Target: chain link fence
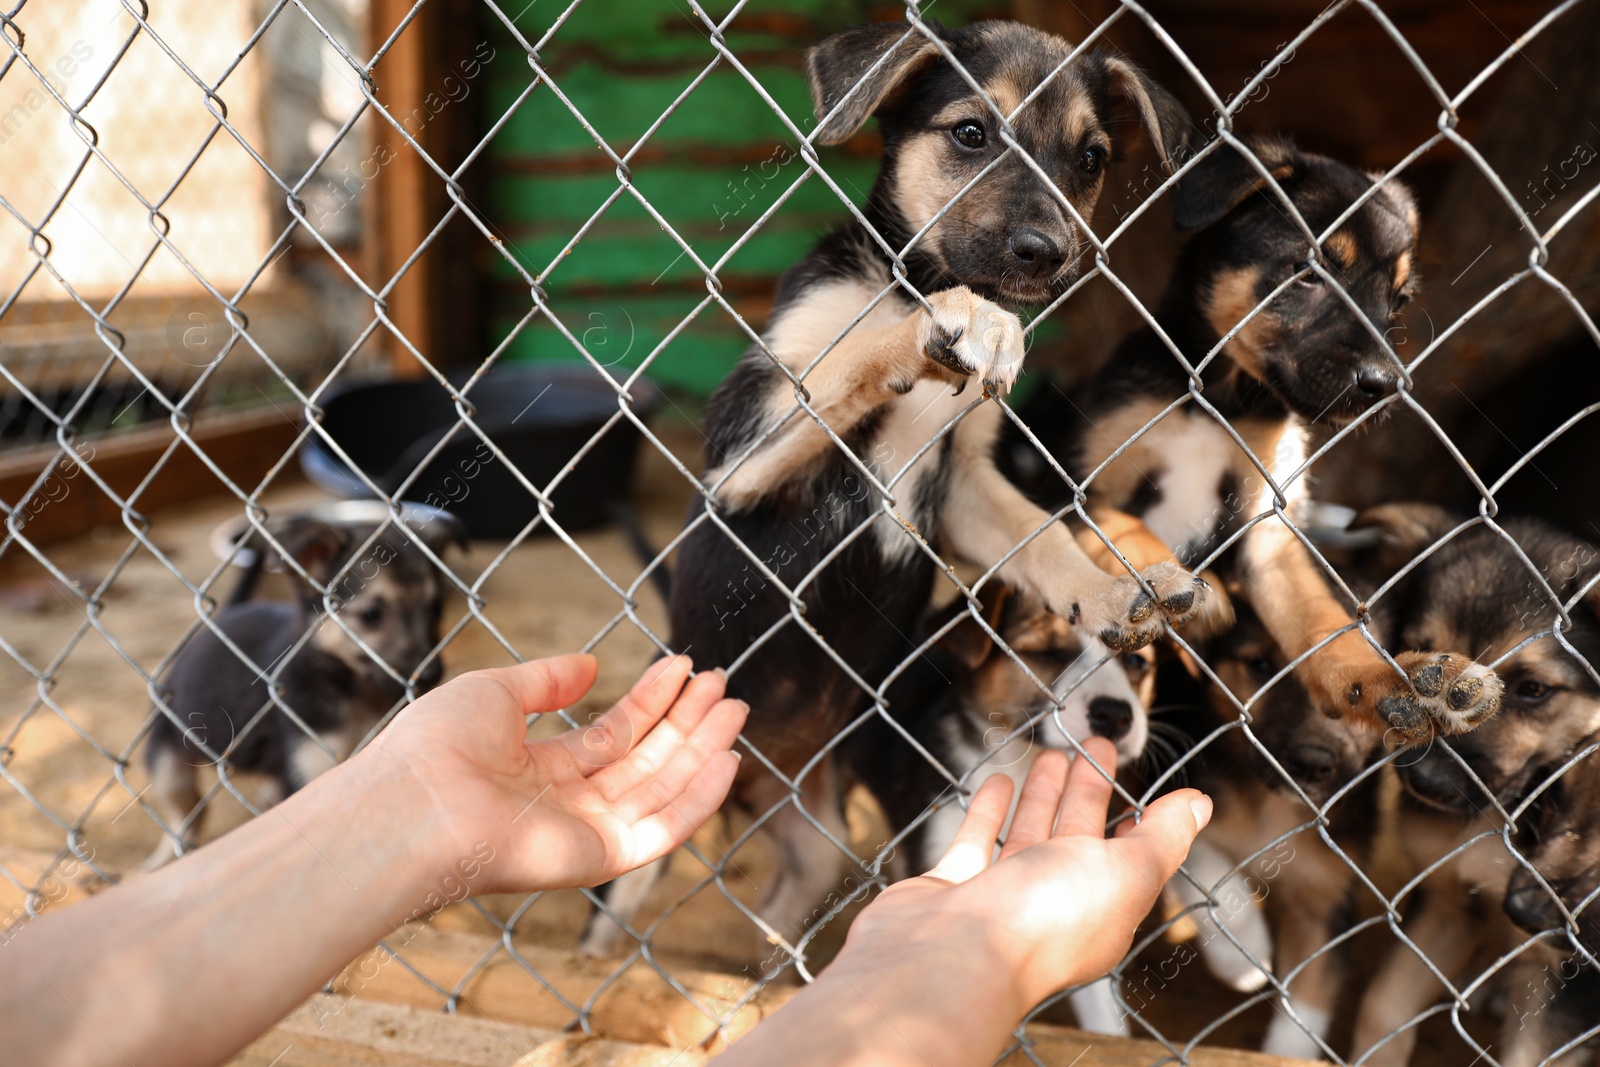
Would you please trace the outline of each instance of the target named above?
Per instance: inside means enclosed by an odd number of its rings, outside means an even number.
[[[447,165],[430,154],[415,122],[379,97],[386,58],[429,5],[392,10],[360,44],[361,5],[296,0],[218,6],[238,25],[184,18],[125,0],[80,32],[65,8],[15,0],[0,18],[4,136],[32,154],[7,155],[0,204],[0,336],[7,439],[53,447],[21,494],[2,502],[0,648],[6,653],[0,769],[15,830],[0,867],[18,899],[12,924],[132,868],[102,842],[147,819],[166,839],[188,837],[152,806],[138,752],[163,716],[182,728],[162,680],[234,582],[232,563],[173,550],[174,529],[141,501],[146,487],[174,457],[192,456],[224,487],[235,533],[249,530],[277,545],[305,490],[284,488],[305,446],[343,464],[353,492],[384,502],[385,525],[365,538],[413,543],[442,574],[458,609],[409,677],[383,666],[403,694],[381,718],[386,723],[441,657],[452,673],[580,645],[625,650],[639,667],[672,647],[654,582],[685,537],[705,526],[738,540],[716,498],[736,468],[707,482],[690,419],[646,418],[649,383],[681,350],[674,342],[711,321],[789,379],[793,419],[810,420],[845,454],[875,505],[845,545],[886,527],[917,535],[896,505],[896,474],[858,455],[812,406],[806,371],[794,372],[766,347],[763,314],[723,281],[795,199],[824,189],[836,213],[871,233],[893,276],[851,323],[900,294],[932,310],[905,257],[978,184],[976,178],[898,248],[860,207],[862,192],[818,146],[824,118],[787,109],[728,38],[738,19],[782,16],[754,0],[716,10],[685,0],[676,13],[703,39],[703,69],[660,101],[658,117],[625,147],[562,88],[567,75],[542,59],[585,1],[474,9],[528,72],[470,152]],[[1195,699],[1223,712],[1177,745],[1162,715],[1173,705],[1165,674],[1155,683],[1152,753],[1117,790],[1130,812],[1211,759],[1241,761],[1295,813],[1279,826],[1215,827],[1105,988],[1097,1027],[1158,1041],[1161,1062],[1183,1062],[1270,1006],[1269,1045],[1339,1062],[1404,1062],[1418,1033],[1438,1035],[1442,1023],[1485,1064],[1580,1062],[1574,1051],[1600,1031],[1587,844],[1600,676],[1583,652],[1596,623],[1594,553],[1540,555],[1496,496],[1600,407],[1565,410],[1503,470],[1480,469],[1460,436],[1485,433],[1435,411],[1425,382],[1439,351],[1470,337],[1497,304],[1539,288],[1563,316],[1585,359],[1594,358],[1593,280],[1557,270],[1562,249],[1592,243],[1599,190],[1580,145],[1549,168],[1504,174],[1463,130],[1462,113],[1586,13],[1580,0],[1540,9],[1516,24],[1490,61],[1458,88],[1447,89],[1383,4],[1336,0],[1272,53],[1236,92],[1211,82],[1155,13],[1130,1],[1110,6],[1052,78],[1122,31],[1153,40],[1170,85],[1211,114],[1176,170],[1155,175],[1132,199],[1114,189],[1115,218],[1096,227],[1057,189],[1052,195],[1086,241],[1081,277],[1023,325],[1031,343],[1090,297],[1107,293],[1136,323],[1158,326],[1145,285],[1118,272],[1127,234],[1213,153],[1242,152],[1274,187],[1270,165],[1237,133],[1234,119],[1336,18],[1370,20],[1393,47],[1388,62],[1423,85],[1436,121],[1359,202],[1319,233],[1281,193],[1278,202],[1305,240],[1310,275],[1358,312],[1354,298],[1322,258],[1330,234],[1388,183],[1449,152],[1516,235],[1487,262],[1508,267],[1421,346],[1381,342],[1400,380],[1393,394],[1315,445],[1289,480],[1316,464],[1348,483],[1384,448],[1380,414],[1408,414],[1473,488],[1467,517],[1440,527],[1367,590],[1342,571],[1349,535],[1312,527],[1275,482],[1266,509],[1242,528],[1280,521],[1351,604],[1360,606],[1347,630],[1401,653],[1398,635],[1383,636],[1385,601],[1407,577],[1470,554],[1506,558],[1523,590],[1516,642],[1462,650],[1507,673],[1506,716],[1526,715],[1544,738],[1541,762],[1510,789],[1458,751],[1392,746],[1316,797],[1270,740],[1272,714],[1307,702],[1296,671],[1333,636],[1241,687],[1215,657],[1250,658],[1166,630],[1162,658],[1183,653]],[[790,776],[752,745],[749,753],[783,783],[783,799],[751,824],[704,833],[673,862],[678,875],[635,916],[589,896],[610,920],[628,925],[607,978],[578,995],[546,975],[530,940],[575,936],[573,907],[544,924],[540,894],[502,906],[470,901],[478,929],[493,932],[482,956],[444,979],[408,961],[408,938],[380,946],[447,1008],[470,1000],[472,983],[508,960],[587,1031],[603,998],[628,989],[628,974],[645,967],[684,998],[699,1040],[715,1033],[773,982],[809,976],[843,924],[837,920],[896,870],[890,859],[939,807],[962,801],[982,768],[935,767],[948,788],[921,819],[897,833],[861,832],[807,806],[843,744],[868,723],[937,765],[895,716],[889,677],[857,680],[863,713]],[[645,191],[654,138],[713,76],[736,74],[782,128],[785,152],[759,212],[721,209],[714,255]],[[595,354],[586,318],[573,318],[550,293],[579,247],[618,203],[641,209],[704,290],[650,349],[624,364]],[[467,174],[518,111],[559,106],[605,159],[609,189],[541,265],[525,255],[467,189]],[[395,293],[446,224],[465,222],[527,302],[505,333],[467,367],[443,361],[401,325]],[[545,471],[500,442],[484,386],[523,330],[554,331],[608,403],[592,428]],[[420,163],[449,201],[389,274],[362,259],[333,174],[381,139]],[[687,525],[648,550],[644,566],[575,519],[586,458],[621,440],[645,450],[652,492],[671,479],[674,502],[697,493]],[[404,470],[382,470],[329,428],[331,405],[344,385],[388,363],[419,374],[447,398],[447,423],[405,456]],[[849,872],[798,931],[775,930],[752,906],[746,847],[783,808],[799,814]],[[1126,563],[1092,520],[1092,479],[1180,409],[1222,424],[1248,450],[1208,396],[1206,372],[1225,342],[1195,362],[1169,343],[1188,393],[1118,442],[1095,474],[1078,482],[1004,395],[979,391],[919,447],[918,458],[984,405],[998,405],[1012,441],[1066,488],[1055,520],[1080,522]],[[436,479],[453,443],[473,446],[476,466],[499,472],[527,518],[473,559],[475,572],[401,517],[401,500],[450,506],[466,499]],[[262,478],[236,481],[192,431],[198,417],[226,406],[217,386],[254,390],[297,426]],[[1044,703],[1031,724],[1052,720],[1091,672],[1066,687],[1037,676],[983,612],[1000,561],[954,559],[917,540],[958,606],[1025,672]],[[696,950],[659,937],[688,914],[723,916],[702,930],[745,928],[771,944],[715,1001],[686,977]],[[1408,768],[1443,761],[1471,808],[1443,834],[1421,830],[1395,782]],[[123,424],[127,404],[174,438],[132,489],[110,479],[96,456]],[[752,636],[753,649],[786,628],[807,636],[847,675],[854,671],[807,623],[807,593],[818,573],[789,574],[745,546],[743,559],[789,606],[773,627]],[[29,530],[42,510],[76,494],[104,495],[121,518],[89,542],[36,543]],[[553,601],[496,602],[536,550],[541,568],[578,565],[589,590],[585,614]],[[1032,98],[1009,104],[963,73],[1002,131],[996,163],[1018,159],[1044,182],[1052,180],[1015,132]],[[235,741],[205,748],[215,774],[196,812],[230,798],[258,813],[262,797],[230,771]],[[1010,1055],[1047,1063],[1038,1035],[1065,1004],[1043,1004],[1019,1028]],[[935,7],[911,3],[903,38],[957,62],[931,20]],[[324,580],[324,625],[354,636],[338,601],[363,552]],[[132,601],[179,605],[182,628],[135,631]],[[323,294],[277,284],[283,256],[315,259]],[[170,158],[138,156],[127,147],[150,122],[172,122]],[[94,704],[79,686],[91,664],[114,664],[118,699]],[[1519,656],[1534,648],[1566,673],[1520,691]],[[1536,936],[1476,908],[1506,895],[1547,931]],[[1418,932],[1422,903],[1450,897],[1460,928]],[[1300,878],[1350,887],[1314,922]],[[255,716],[284,715],[310,734],[302,713],[276,697]],[[164,354],[194,352],[189,331],[204,326],[203,357],[178,367]],[[148,293],[154,308],[132,329],[124,309]],[[1263,313],[1272,297],[1246,307],[1225,341]],[[1193,562],[1197,573],[1218,563],[1242,535]],[[917,635],[902,670],[945,634]],[[1490,927],[1476,951],[1436,953]],[[1529,1035],[1508,1055],[1497,1025]],[[47,322],[37,302],[56,301],[68,310]],[[1355,1005],[1367,987],[1380,991],[1373,1011]],[[1593,497],[1593,477],[1561,491]],[[93,219],[115,218],[120,229],[98,233]]]

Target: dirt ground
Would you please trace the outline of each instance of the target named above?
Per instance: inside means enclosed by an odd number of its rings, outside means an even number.
[[[35,903],[96,890],[142,860],[157,842],[157,829],[133,800],[146,783],[135,743],[150,711],[144,672],[154,672],[195,623],[194,599],[168,567],[201,584],[220,567],[208,541],[216,528],[242,514],[238,502],[213,497],[155,515],[151,539],[165,561],[133,540],[123,527],[110,527],[48,548],[49,558],[79,589],[92,590],[116,573],[93,617],[38,563],[10,561],[0,573],[0,634],[13,654],[0,656],[0,841],[0,909],[12,916],[64,854],[66,830],[82,821],[79,854],[92,855],[92,864],[62,863]],[[566,544],[549,535],[523,543],[483,582],[484,615],[525,658],[571,651],[604,634],[594,648],[602,663],[598,684],[578,712],[599,711],[620,695],[655,654],[653,644],[624,616],[620,598]],[[739,973],[766,954],[751,924],[711,884],[664,920],[655,938],[657,960]],[[1242,1002],[1197,967],[1189,967],[1152,998],[1147,1019],[1172,1040],[1185,1040]],[[665,459],[645,447],[633,494],[649,540],[664,545],[677,530],[689,496],[689,487]],[[515,942],[565,949],[574,945],[589,906],[579,892],[566,890],[538,898],[518,923]],[[444,655],[447,677],[473,668],[510,663],[513,658],[456,597],[446,606],[445,620],[464,620]],[[622,533],[608,527],[575,538],[594,564],[625,588],[642,567]],[[769,860],[758,839],[735,855],[722,889],[748,905],[754,901]],[[1207,1042],[1256,1047],[1272,1007],[1259,1003],[1216,1029]],[[666,886],[647,911],[647,920],[706,876],[706,867],[687,852],[677,854]],[[1442,1019],[1432,1021],[1421,1042],[1428,1063],[1460,1063],[1472,1058]],[[263,499],[275,515],[327,498],[296,475],[282,479]],[[849,813],[858,854],[868,855],[885,834],[871,802],[856,797]],[[472,905],[455,905],[433,920],[439,928],[499,937],[499,931]],[[213,836],[249,816],[226,790],[215,792],[204,836]],[[458,575],[471,584],[498,555],[503,545],[479,542],[453,562]],[[697,468],[700,439],[693,427],[681,423],[660,428],[663,438],[691,469]],[[1357,940],[1352,961],[1358,977],[1371,970],[1393,939],[1381,931]],[[665,636],[664,607],[652,586],[639,592],[638,615]],[[831,923],[812,948],[812,968],[836,952],[846,923]],[[718,856],[727,843],[726,829],[714,823],[696,839],[705,855]],[[523,905],[522,897],[481,900],[484,911],[505,920]],[[1152,964],[1171,957],[1171,945],[1158,942],[1145,954]],[[224,574],[215,588],[224,595],[233,578]]]

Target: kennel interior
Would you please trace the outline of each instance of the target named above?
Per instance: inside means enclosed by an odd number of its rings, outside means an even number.
[[[391,422],[395,452],[345,470],[340,495],[437,503],[488,516],[451,569],[442,654],[447,674],[582,648],[601,657],[600,683],[567,723],[606,707],[669,641],[658,585],[702,472],[704,400],[765,324],[776,279],[870,187],[880,147],[872,125],[839,147],[816,145],[801,60],[805,48],[851,23],[1012,18],[1127,54],[1183,99],[1200,137],[1286,131],[1305,147],[1407,181],[1421,201],[1424,291],[1390,338],[1411,376],[1383,425],[1339,437],[1313,468],[1317,499],[1350,508],[1423,498],[1481,517],[1531,513],[1600,542],[1594,469],[1600,177],[1600,6],[1590,2],[1154,0],[1147,3],[950,0],[904,8],[855,0],[542,0],[303,0],[182,5],[16,0],[0,17],[0,509],[0,896],[10,928],[109,887],[157,841],[138,755],[165,667],[235,581],[212,533],[328,502],[341,399],[397,389],[432,393],[428,427]],[[882,884],[872,860],[891,843],[870,797],[849,805],[852,882],[809,929],[774,945],[749,912],[770,857],[745,825],[714,820],[678,855],[624,958],[590,961],[572,951],[590,904],[581,891],[455,903],[357,960],[320,996],[242,1054],[238,1063],[425,1062],[694,1062],[771,1011],[835,952],[853,911]],[[1236,994],[1195,965],[1164,974],[1176,950],[1204,936],[1202,914],[1156,913],[1118,973],[1133,1038],[1082,1034],[1064,1003],[1046,1004],[1019,1027],[1008,1063],[1249,1063],[1276,1011],[1277,985]],[[1005,404],[1074,391],[1154,305],[1176,249],[1160,167],[1138,157],[1118,164],[1093,220],[1101,246],[1082,286],[1034,323],[1025,379]],[[1420,1018],[1418,1064],[1493,1063],[1507,959],[1478,958]],[[1343,1063],[1359,980],[1398,944],[1414,877],[1380,839],[1351,936],[1319,950],[1348,955],[1353,975],[1324,1054]],[[585,382],[584,430],[543,438],[538,458],[510,442],[518,416],[495,382],[541,374]],[[207,777],[208,837],[248,818],[259,796],[223,761]],[[494,462],[452,470],[436,445],[489,441]],[[1295,835],[1325,836],[1328,812],[1309,809]],[[1226,922],[1232,889],[1223,881],[1203,911]],[[788,966],[770,982],[752,965],[774,957]],[[1555,633],[1570,605],[1543,604]]]

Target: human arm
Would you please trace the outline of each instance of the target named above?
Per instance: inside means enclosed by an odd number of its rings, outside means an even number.
[[[592,686],[597,666],[589,656],[563,656],[510,668],[469,673],[413,703],[369,747],[262,816],[174,863],[73,906],[28,922],[0,945],[0,1024],[7,1063],[173,1067],[221,1062],[289,1012],[355,957],[407,920],[463,895],[596,884],[672,850],[721,804],[738,764],[730,748],[745,718],[743,703],[724,699],[721,672],[704,672],[687,682],[689,662],[681,656],[655,663],[625,699],[589,727],[535,742],[526,741],[525,716],[571,705]]]
[[[989,861],[1010,804],[1010,779],[996,774],[977,792],[952,846],[932,872],[889,887],[856,918],[842,952],[819,978],[717,1060],[717,1067],[828,1065],[832,1067],[977,1067],[993,1063],[1024,1013],[1051,993],[1101,976],[1126,953],[1134,932],[1210,815],[1210,801],[1195,790],[1180,790],[1148,805],[1140,822],[1108,841],[1102,835],[1112,787],[1097,770],[1079,759],[1068,774],[1065,756],[1052,751],[1040,754],[1027,778],[1010,833],[997,861]],[[1092,738],[1084,747],[1103,767],[1114,767],[1114,746]]]

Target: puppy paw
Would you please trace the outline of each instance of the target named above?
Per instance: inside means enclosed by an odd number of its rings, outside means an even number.
[[[1207,601],[1211,589],[1205,582],[1172,563],[1159,563],[1140,573],[1154,595],[1147,592],[1131,577],[1110,578],[1105,586],[1077,600],[1067,614],[1068,620],[1081,626],[1108,647],[1120,651],[1132,651],[1149,644],[1161,636],[1165,623],[1179,624],[1200,613]]]
[[[1475,728],[1498,712],[1504,684],[1491,669],[1453,653],[1407,652],[1394,658],[1409,680],[1409,687],[1389,670],[1358,687],[1365,690],[1370,685],[1372,692],[1351,692],[1351,702],[1372,699],[1378,720],[1408,743],[1425,739],[1435,734],[1462,734]]]
[[[1185,637],[1202,639],[1214,637],[1228,631],[1235,623],[1235,613],[1231,598],[1220,580],[1213,572],[1207,571],[1199,577],[1206,587],[1197,608],[1182,621],[1182,632]]]
[[[1020,372],[1025,354],[1022,326],[1017,316],[961,287],[930,294],[927,300],[934,314],[922,316],[918,337],[923,353],[934,366],[933,373],[959,385],[975,374],[985,385],[1009,392]]]

